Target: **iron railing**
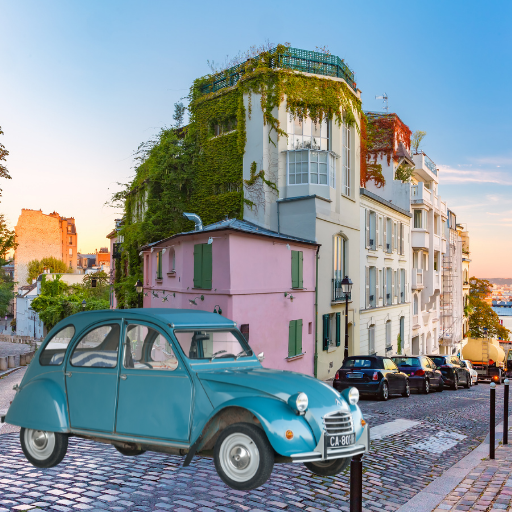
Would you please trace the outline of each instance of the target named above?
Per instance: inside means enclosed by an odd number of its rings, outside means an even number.
[[[269,52],[276,55],[271,60],[269,64],[269,68],[283,68],[301,72],[341,78],[356,92],[356,86],[354,72],[345,64],[343,60],[336,56],[328,54],[294,48],[287,48],[284,53],[276,54],[276,47]],[[226,87],[234,86],[242,77],[245,72],[244,62],[234,66],[213,76],[212,82],[204,85],[201,89],[202,94],[214,92]],[[255,60],[259,59],[258,55]]]
[[[421,150],[416,154],[420,154],[423,155],[425,164],[428,169],[435,175],[438,176],[436,164],[422,151]]]
[[[346,301],[346,294],[343,292],[341,282],[342,284],[342,279],[332,279],[332,302],[335,302]],[[351,298],[351,294],[348,294],[349,301]]]

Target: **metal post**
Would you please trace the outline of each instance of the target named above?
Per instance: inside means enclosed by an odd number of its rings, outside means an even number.
[[[349,295],[350,294],[346,293],[346,298],[345,319],[345,343],[344,356],[344,360],[346,360],[349,356],[349,345],[348,324],[348,309]]]
[[[503,444],[506,445],[508,444],[508,419],[509,413],[508,415],[509,403],[509,379],[505,377],[504,383],[505,387],[504,388],[504,415],[503,438]]]
[[[363,468],[362,460],[363,454],[353,456],[351,461],[350,474],[350,512],[362,512],[362,466]]]
[[[495,459],[495,392],[496,384],[493,382],[491,382],[490,387],[490,429],[489,452],[489,457],[491,460]]]

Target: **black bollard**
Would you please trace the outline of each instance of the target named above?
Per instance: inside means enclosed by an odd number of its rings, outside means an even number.
[[[363,454],[353,456],[350,467],[350,512],[362,512],[362,471],[363,465],[362,460]]]
[[[508,422],[509,388],[509,380],[507,377],[504,381],[505,388],[504,389],[504,414],[503,437],[503,444],[506,445],[508,444]]]
[[[490,460],[495,459],[495,392],[496,384],[493,382],[491,382],[490,387],[490,429],[489,452],[489,456]]]

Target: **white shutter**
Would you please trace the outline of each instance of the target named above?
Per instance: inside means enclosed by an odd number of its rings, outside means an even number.
[[[365,224],[366,232],[366,248],[368,249],[370,245],[370,213],[368,209],[365,209],[365,218],[366,226]]]
[[[369,297],[370,293],[369,288],[369,268],[367,265],[365,268],[365,309],[369,309],[370,301]]]
[[[379,285],[379,269],[375,268],[375,301],[376,307],[379,307],[380,292]]]
[[[404,225],[401,221],[400,223],[400,254],[403,255],[404,255]]]
[[[396,241],[397,237],[396,230],[396,222],[393,221],[392,224],[392,241],[391,252],[394,252],[396,248]]]
[[[383,227],[384,225],[383,232],[383,244],[384,252],[387,252],[387,223],[387,217],[383,217]]]
[[[394,301],[395,293],[395,284],[396,274],[394,270],[392,270],[391,275],[392,280],[391,287],[391,303],[395,302]]]
[[[382,287],[383,293],[383,305],[386,305],[386,295],[387,277],[387,270],[385,266],[383,269],[383,272]]]
[[[397,297],[397,303],[400,303],[401,301],[401,271],[399,268],[397,271],[397,289],[396,293]]]
[[[376,212],[375,217],[375,238],[376,236],[375,244],[376,250],[380,244],[379,235],[379,223],[380,217],[379,217]]]

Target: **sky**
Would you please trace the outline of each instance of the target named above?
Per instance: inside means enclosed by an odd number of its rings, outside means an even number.
[[[193,79],[209,72],[208,61],[223,62],[254,45],[289,42],[293,47],[311,50],[327,46],[331,53],[340,57],[354,70],[365,110],[383,110],[383,101],[374,98],[387,92],[390,112],[396,112],[411,129],[427,131],[422,147],[439,168],[439,195],[457,215],[457,222],[466,225],[471,234],[471,273],[479,277],[512,277],[512,88],[512,1],[498,0],[487,6],[480,1],[434,0],[427,2],[326,0],[320,3],[259,0],[255,3],[229,1],[103,0],[0,0],[0,124],[5,134],[0,140],[10,152],[7,165],[13,179],[0,182],[3,193],[0,210],[13,228],[23,207],[76,218],[79,251],[90,252],[107,244],[106,237],[120,213],[104,205],[112,193],[134,176],[132,151],[164,127],[172,124],[173,105],[186,95]]]

